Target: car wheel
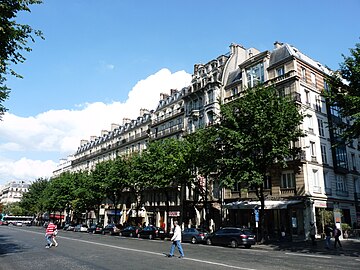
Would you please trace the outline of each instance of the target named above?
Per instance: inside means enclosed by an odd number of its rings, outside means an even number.
[[[150,240],[154,238],[153,237],[150,233],[149,238]]]
[[[212,243],[211,239],[208,238],[206,241],[207,246],[208,245],[212,245]]]
[[[249,249],[250,247],[251,249],[251,245],[249,244],[245,244],[245,246],[244,244],[245,248]]]
[[[129,237],[133,237],[133,233],[131,233],[130,232]]]
[[[194,236],[193,238],[192,236],[191,241],[192,244],[196,244],[197,242],[196,238]]]
[[[233,239],[233,240],[230,241],[230,245],[232,248],[236,248],[238,245],[237,241]]]

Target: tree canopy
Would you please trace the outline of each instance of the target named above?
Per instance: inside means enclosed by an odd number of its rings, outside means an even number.
[[[24,51],[28,52],[32,50],[28,45],[29,41],[35,42],[35,37],[37,36],[43,38],[41,31],[32,29],[29,25],[16,23],[17,13],[23,11],[30,12],[30,5],[43,3],[41,0],[2,0],[0,4],[0,120],[6,109],[2,103],[9,97],[10,89],[5,84],[7,75],[11,75],[22,78],[22,77],[11,68],[11,64],[23,63],[26,59],[23,53]]]
[[[330,91],[324,94],[329,98],[328,100],[332,106],[336,106],[342,117],[347,117],[351,120],[349,125],[345,122],[337,123],[337,127],[343,129],[342,137],[344,141],[355,139],[360,137],[360,43],[357,43],[353,49],[350,49],[350,56],[344,56],[344,62],[340,64],[340,68],[339,71],[334,73],[329,80],[330,89],[324,89]]]

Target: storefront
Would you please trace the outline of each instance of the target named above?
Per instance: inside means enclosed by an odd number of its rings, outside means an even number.
[[[304,218],[303,214],[304,208],[304,203],[300,200],[291,200],[277,201],[267,200],[265,202],[264,217],[264,233],[270,239],[279,239],[281,230],[285,230],[286,235],[289,239],[298,238],[302,238],[304,234]],[[238,201],[224,205],[224,209],[226,209],[226,226],[243,226],[251,228],[255,230],[258,228],[256,213],[261,207],[260,201]]]

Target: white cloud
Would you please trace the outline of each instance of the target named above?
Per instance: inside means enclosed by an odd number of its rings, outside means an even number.
[[[180,89],[190,84],[191,75],[183,71],[172,73],[167,69],[162,69],[156,73],[137,83],[128,94],[128,99],[123,103],[115,101],[108,104],[101,102],[83,104],[71,110],[52,110],[30,117],[21,117],[8,113],[3,116],[3,120],[0,125],[0,156],[9,156],[9,153],[15,153],[23,157],[17,160],[0,160],[0,183],[6,181],[18,179],[24,177],[20,180],[32,180],[35,178],[50,176],[58,161],[45,160],[41,161],[41,156],[34,157],[32,153],[44,153],[48,152],[58,153],[65,158],[70,154],[74,153],[80,144],[80,139],[88,139],[92,136],[99,136],[102,129],[109,130],[112,123],[122,124],[122,119],[125,117],[132,119],[138,118],[141,108],[152,110],[156,108],[160,97],[160,93],[169,93],[171,89]]]

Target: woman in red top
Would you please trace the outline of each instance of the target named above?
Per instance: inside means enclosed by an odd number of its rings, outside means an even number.
[[[54,233],[57,228],[57,226],[52,222],[50,222],[46,229],[46,233],[45,234],[47,243],[46,248],[50,248],[52,245],[52,240]]]

